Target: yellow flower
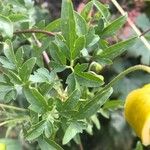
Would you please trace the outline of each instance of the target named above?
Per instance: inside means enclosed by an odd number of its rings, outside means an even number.
[[[6,145],[4,143],[0,143],[0,150],[6,150]]]
[[[127,121],[134,130],[136,132],[137,136],[141,138],[143,144],[147,146],[148,145],[150,145],[150,84],[147,84],[142,88],[135,90],[130,93],[129,94],[126,99],[125,104],[125,110],[124,108],[125,113],[125,117]]]

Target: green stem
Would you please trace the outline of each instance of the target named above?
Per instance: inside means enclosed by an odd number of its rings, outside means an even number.
[[[0,107],[5,108],[11,109],[24,112],[27,112],[28,110],[23,108],[19,108],[14,106],[4,105],[6,104],[0,104]]]
[[[72,68],[74,65],[74,60],[71,60],[70,65]]]
[[[54,36],[58,33],[53,32],[45,31],[47,30],[35,29],[27,29],[25,30],[15,31],[14,33],[15,35],[27,33],[40,33],[50,36]]]
[[[117,81],[121,79],[125,76],[130,73],[138,70],[142,70],[147,72],[150,73],[150,67],[143,65],[137,65],[133,66],[122,72],[118,75],[104,87],[102,90],[103,91],[113,86]]]
[[[15,122],[16,123],[21,122],[25,120],[29,120],[29,117],[27,116],[25,117],[12,119],[11,120],[7,120],[3,122],[0,123],[0,127],[10,123],[14,123]]]

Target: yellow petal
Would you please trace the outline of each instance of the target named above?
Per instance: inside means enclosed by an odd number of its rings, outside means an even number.
[[[150,84],[146,84],[143,88],[145,88],[150,89]]]
[[[150,115],[149,117],[146,121],[143,127],[142,132],[141,139],[143,144],[146,146],[150,145]]]
[[[150,84],[142,88],[132,91],[127,97],[125,103],[125,117],[127,121],[135,131],[138,137],[140,137],[144,145],[149,145],[150,143]]]
[[[6,150],[6,145],[2,143],[0,143],[0,150]]]

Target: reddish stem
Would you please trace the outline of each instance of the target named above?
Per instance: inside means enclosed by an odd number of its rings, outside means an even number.
[[[45,31],[47,30],[33,29],[29,29],[25,30],[15,31],[14,34],[18,34],[29,33],[40,33],[45,34],[49,36],[54,36],[58,33],[53,32]]]

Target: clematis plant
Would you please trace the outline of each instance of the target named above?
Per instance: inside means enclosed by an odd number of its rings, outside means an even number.
[[[0,1],[0,48],[1,52],[0,59],[0,94],[1,92],[0,105],[1,111],[0,127],[6,127],[6,137],[9,137],[14,130],[18,139],[16,146],[18,146],[20,143],[28,149],[57,150],[62,150],[64,145],[69,145],[71,141],[75,141],[81,147],[80,133],[85,131],[91,134],[94,124],[100,130],[100,125],[97,115],[103,112],[102,106],[107,102],[113,91],[112,85],[126,74],[139,69],[149,72],[149,67],[140,65],[130,68],[116,77],[116,78],[106,85],[104,82],[105,77],[101,76],[101,71],[104,67],[113,63],[113,59],[121,54],[135,43],[138,38],[134,37],[124,41],[120,41],[113,44],[108,42],[110,37],[113,39],[119,29],[123,26],[127,19],[127,15],[122,16],[112,21],[108,6],[103,4],[97,0],[93,0],[88,2],[80,13],[77,12],[73,9],[72,0],[62,0],[61,13],[61,17],[51,22],[46,23],[44,20],[38,20],[39,18],[34,16],[38,12],[32,0],[18,0],[12,1],[10,0]],[[9,146],[10,139],[0,139],[0,143],[5,143],[8,150]],[[143,121],[141,125],[143,126],[146,123]],[[34,144],[28,144],[32,142]]]

